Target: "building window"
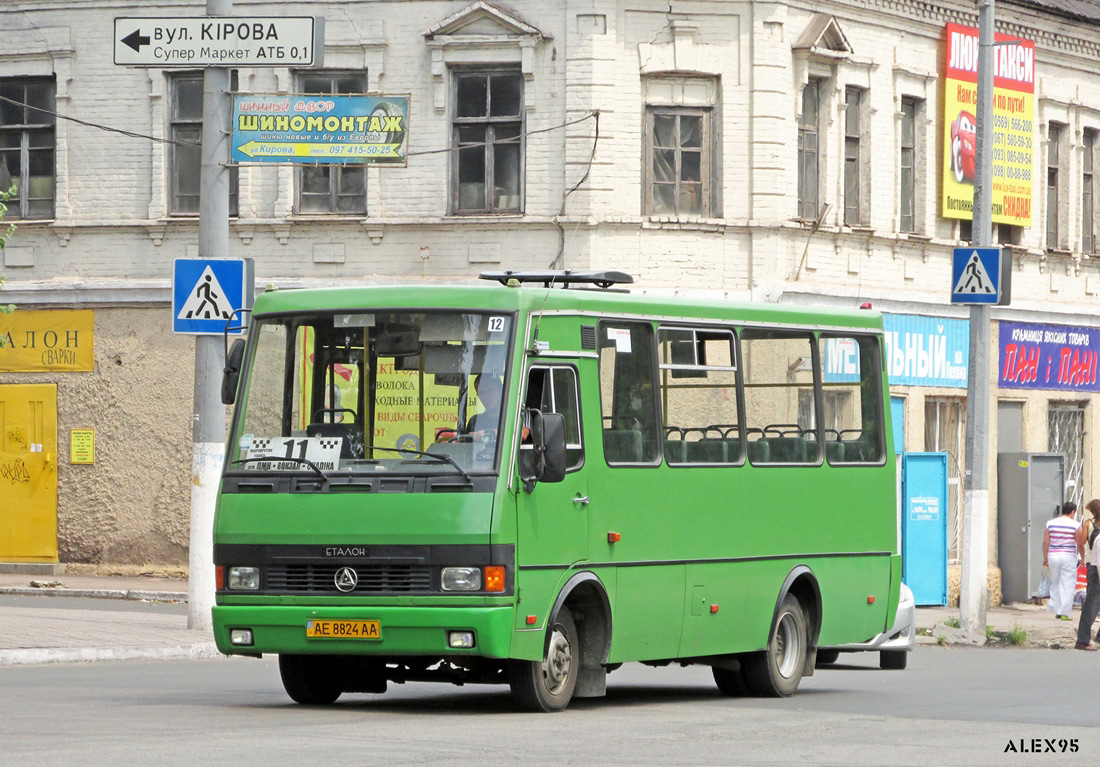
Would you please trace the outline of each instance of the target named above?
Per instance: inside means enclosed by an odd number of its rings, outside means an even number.
[[[297,208],[299,213],[332,213],[358,215],[366,215],[366,170],[362,164],[319,164],[310,166],[300,166],[298,172],[298,203]],[[315,96],[361,94],[367,91],[367,72],[313,72],[298,74],[298,85],[300,94]]]
[[[866,91],[860,88],[848,87],[845,92],[844,133],[844,223],[848,226],[858,226],[867,224],[863,212],[865,196],[864,191],[864,148],[862,144],[862,110]]]
[[[821,83],[819,79],[812,78],[803,88],[798,128],[798,219],[815,220],[818,215],[819,191],[819,126]]]
[[[1060,247],[1059,207],[1060,161],[1060,147],[1063,125],[1052,122],[1048,124],[1046,211],[1046,248],[1053,249]]]
[[[900,184],[899,207],[899,231],[912,233],[916,231],[917,167],[917,118],[919,107],[919,100],[905,96],[902,100],[901,117],[901,135],[899,165]]]
[[[0,79],[0,183],[0,191],[5,191],[15,184],[17,193],[8,202],[8,216],[12,218],[33,219],[52,219],[54,215],[55,181],[55,81],[51,78]]]
[[[485,72],[463,71],[455,73],[453,80],[453,98],[452,145],[457,151],[457,159],[452,166],[452,189],[451,208],[454,213],[518,213],[522,211],[523,177],[523,76],[515,71],[493,71]]]
[[[1023,227],[1007,224],[1000,223],[996,225],[995,231],[996,243],[1003,245],[1019,245],[1022,243]]]
[[[1048,442],[1050,452],[1059,453],[1065,455],[1064,474],[1065,500],[1075,502],[1080,509],[1085,501],[1083,481],[1085,456],[1085,404],[1074,402],[1050,402],[1048,414]]]
[[[1095,223],[1096,212],[1093,182],[1093,172],[1096,146],[1097,130],[1093,129],[1084,129],[1083,134],[1082,181],[1082,237],[1081,248],[1082,252],[1093,254],[1097,252],[1097,241]]]
[[[649,172],[646,207],[648,216],[700,216],[707,217],[711,215],[710,110],[694,108],[650,107],[647,111],[646,137],[651,160],[647,165]]]
[[[170,120],[169,133],[172,140],[169,171],[170,213],[180,215],[197,215],[200,210],[201,149],[203,108],[203,72],[189,72],[172,75],[170,81]],[[229,167],[230,198],[229,207],[231,217],[238,214],[238,168]],[[236,91],[237,75],[233,70],[231,77],[231,89]]]

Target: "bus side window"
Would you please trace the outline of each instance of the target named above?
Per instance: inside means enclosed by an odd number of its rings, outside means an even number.
[[[559,413],[564,416],[565,424],[567,463],[567,472],[579,469],[585,460],[580,425],[580,406],[576,371],[573,367],[561,366],[532,366],[529,371],[524,407],[539,410],[544,413]],[[530,445],[521,445],[521,457],[530,450]]]
[[[604,455],[608,464],[656,464],[660,462],[660,450],[663,440],[659,433],[654,382],[656,371],[653,327],[647,322],[600,322],[597,334],[599,353],[599,368]]]
[[[738,424],[737,371],[733,333],[726,330],[662,327],[658,331],[658,351],[660,367],[660,390],[665,438],[665,460],[670,466],[727,464],[740,463],[743,452]]]
[[[881,401],[882,380],[877,338],[869,336],[835,336],[823,334],[819,341],[823,370],[823,420],[826,456],[830,463],[862,463],[881,464],[884,454],[883,411]]]
[[[815,464],[821,461],[816,408],[813,339],[809,332],[748,328],[741,333],[748,459],[755,464]]]

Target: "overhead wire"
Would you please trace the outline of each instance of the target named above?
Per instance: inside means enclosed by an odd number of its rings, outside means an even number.
[[[516,136],[498,140],[463,143],[459,145],[429,150],[407,151],[405,157],[420,156],[449,152],[456,152],[466,149],[498,145],[518,144],[522,138],[565,128],[590,119],[596,118],[598,135],[598,110],[592,110],[575,119],[547,127],[526,131]],[[202,146],[200,141],[181,141],[169,138],[153,136],[80,119],[54,111],[22,102],[0,95],[0,101],[17,106],[30,109],[92,128],[120,134],[128,137],[145,139],[156,142],[185,146]]]

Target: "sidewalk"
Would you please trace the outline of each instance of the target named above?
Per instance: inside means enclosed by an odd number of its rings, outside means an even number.
[[[136,611],[127,608],[126,599],[153,603],[187,603],[188,582],[181,579],[78,575],[0,574],[0,666],[111,660],[203,658],[220,657],[210,632],[188,629],[186,612],[151,609]],[[1073,648],[1080,612],[1075,608],[1072,621],[1060,621],[1042,606],[1023,603],[989,609],[986,622],[996,634],[989,642],[979,642],[947,624],[959,621],[958,607],[917,607],[918,645],[969,645],[982,643],[992,647],[1007,645],[1003,637],[1017,627],[1026,632],[1025,648]],[[65,603],[52,603],[57,597],[68,597]]]
[[[1026,632],[1026,643],[1020,646],[1057,649],[1072,649],[1076,641],[1076,635],[1081,613],[1079,608],[1074,608],[1070,621],[1061,621],[1043,606],[1029,603],[1012,603],[987,610],[986,624],[996,635],[985,644],[992,646],[1007,646],[1004,636],[1018,628]],[[916,612],[917,644],[979,644],[948,623],[958,624],[960,612],[958,607],[917,607]],[[1093,642],[1100,624],[1096,622],[1092,628]]]
[[[152,608],[135,612],[127,601],[140,601],[152,604],[186,604],[188,584],[185,580],[140,577],[0,574],[0,666],[114,660],[199,658],[220,657],[209,631],[187,629],[187,611]],[[58,597],[69,598],[63,603],[53,601]]]

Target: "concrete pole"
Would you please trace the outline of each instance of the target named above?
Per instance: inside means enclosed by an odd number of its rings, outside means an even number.
[[[973,305],[970,310],[970,331],[964,491],[964,510],[961,548],[960,627],[970,635],[985,636],[988,584],[989,462],[991,309],[989,305]],[[979,40],[976,155],[972,235],[975,247],[992,246],[993,59],[994,47],[994,0],[979,0]]]
[[[211,630],[215,586],[212,544],[213,519],[224,456],[225,430],[225,409],[220,399],[220,383],[224,360],[223,338],[199,335],[196,339],[191,510],[190,520],[188,628]],[[229,173],[226,164],[230,158],[228,129],[231,105],[229,67],[207,67],[204,72],[203,117],[200,187],[199,258],[227,258],[229,243]],[[232,0],[206,0],[206,11],[208,16],[226,16],[232,13]]]

